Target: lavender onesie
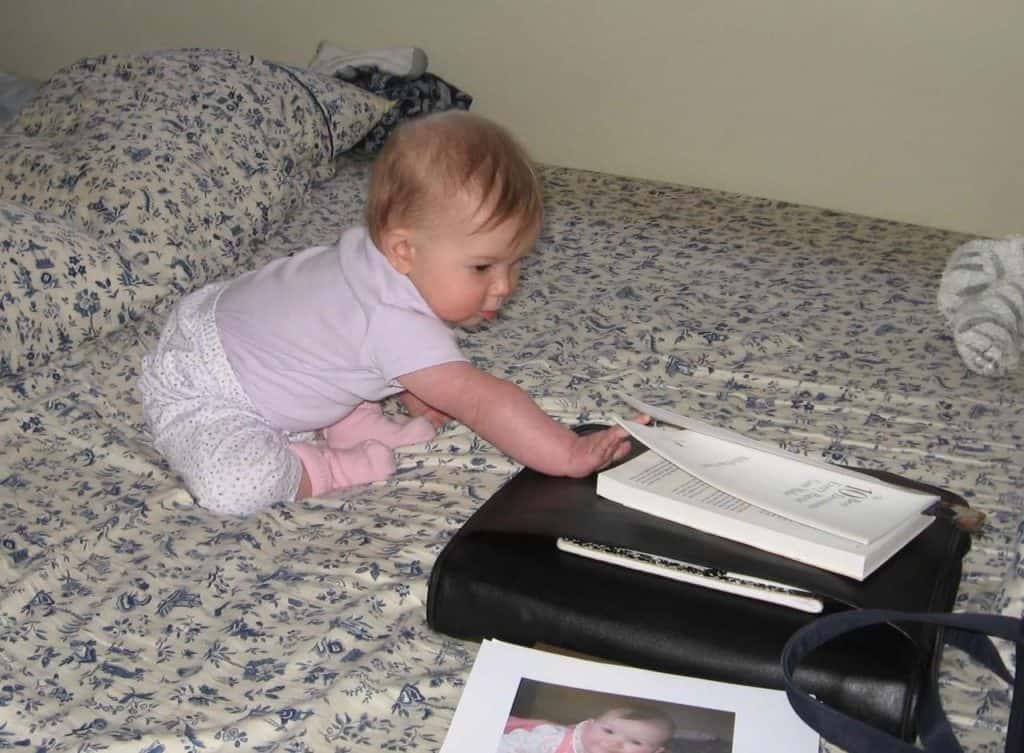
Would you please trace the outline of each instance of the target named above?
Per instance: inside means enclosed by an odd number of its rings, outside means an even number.
[[[279,500],[293,500],[301,477],[301,465],[287,446],[298,435],[333,425],[363,401],[377,401],[401,391],[398,377],[437,364],[464,360],[450,327],[434,315],[410,281],[393,269],[362,226],[347,230],[335,246],[315,246],[227,282],[212,284],[184,298],[172,314],[154,351],[144,357],[140,383],[144,413],[157,447],[201,506],[220,512],[245,515]]]

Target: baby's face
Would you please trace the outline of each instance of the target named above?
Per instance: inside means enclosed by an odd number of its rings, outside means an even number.
[[[523,259],[535,243],[537,232],[528,233],[525,238],[517,239],[521,226],[516,217],[486,230],[478,230],[486,215],[471,198],[456,196],[433,228],[416,233],[412,242],[413,250],[410,268],[406,273],[436,315],[446,322],[471,328],[484,321],[496,318],[498,311],[518,286],[520,267]]]
[[[668,731],[664,723],[654,720],[633,720],[623,718],[620,711],[611,710],[587,722],[580,738],[586,753],[656,753],[662,749],[668,738]]]

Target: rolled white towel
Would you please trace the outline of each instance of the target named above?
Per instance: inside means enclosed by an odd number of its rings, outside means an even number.
[[[352,50],[343,48],[326,41],[321,41],[309,67],[314,71],[322,74],[344,78],[353,78],[358,67],[373,67],[383,72],[407,78],[415,78],[420,76],[427,70],[428,60],[425,51],[415,47],[393,48],[381,48],[365,50]]]
[[[943,273],[938,295],[938,305],[952,329],[955,346],[969,369],[981,374],[994,376],[1004,374],[1018,366],[1024,333],[1024,236],[1010,236],[1001,240],[980,239],[963,244],[952,254]]]
[[[955,345],[966,365],[974,372],[985,375],[996,376],[1004,374],[1018,366],[1020,359],[1021,342],[1019,326],[1014,322],[1008,299],[996,298],[986,298],[966,302],[955,314],[951,320]],[[1021,296],[1017,296],[1019,306]]]

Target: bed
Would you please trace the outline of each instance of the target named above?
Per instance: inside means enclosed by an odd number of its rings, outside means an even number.
[[[332,242],[360,213],[369,161],[345,154],[379,119],[389,104],[337,81],[229,51],[191,50],[87,59],[54,75],[0,139],[0,561],[0,749],[47,751],[433,751],[439,749],[477,646],[434,633],[426,626],[424,608],[431,563],[452,534],[518,467],[464,427],[450,424],[433,441],[401,450],[394,478],[322,499],[279,504],[248,518],[220,517],[199,508],[149,444],[135,388],[141,354],[154,343],[167,310],[184,292],[315,243]],[[1023,374],[992,380],[966,370],[936,309],[935,294],[946,257],[966,238],[952,233],[745,196],[547,166],[541,168],[547,203],[546,225],[514,301],[486,331],[461,337],[466,353],[480,366],[518,383],[565,424],[607,420],[628,410],[617,398],[623,392],[819,458],[895,471],[956,490],[989,517],[966,559],[957,609],[1019,615],[1024,611]],[[946,650],[941,669],[942,699],[967,750],[1001,750],[1009,699],[1002,682],[954,650]]]

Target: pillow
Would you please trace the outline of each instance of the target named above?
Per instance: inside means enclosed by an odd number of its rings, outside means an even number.
[[[330,141],[330,153],[332,161],[365,139],[368,133],[378,125],[397,104],[390,99],[376,95],[356,85],[306,69],[281,66],[309,91],[322,110],[328,129],[328,137]]]
[[[107,206],[125,196],[124,180],[134,181],[136,197],[145,187],[152,196],[166,185],[201,191],[203,201],[226,202],[232,210],[245,209],[247,225],[278,222],[303,196],[310,183],[333,176],[335,158],[366,135],[392,103],[345,82],[264,61],[232,50],[195,49],[122,56],[89,57],[56,74],[20,113],[10,138],[0,143],[4,165],[20,156],[17,199],[62,217],[74,212],[78,224],[101,234],[111,230],[87,209],[98,201],[91,191],[109,178],[117,179],[119,197],[102,202]],[[118,211],[134,213],[139,204],[130,202]],[[4,188],[0,181],[0,197],[13,197]]]
[[[4,264],[19,302],[7,300],[3,353],[8,371],[42,361],[50,349],[64,350],[170,297],[174,299],[212,279],[244,270],[256,243],[265,239],[305,196],[312,183],[332,176],[337,155],[364,136],[391,103],[344,82],[269,63],[231,50],[174,50],[136,55],[87,58],[53,76],[0,135],[0,201],[6,201],[12,232],[0,227],[0,238],[6,239]],[[70,273],[56,282],[51,276],[73,257],[79,260],[87,249],[86,279]],[[24,229],[36,225],[47,233],[42,250],[33,249]],[[53,266],[36,268],[26,254],[49,258]],[[83,285],[97,295],[84,296],[77,310],[72,299]],[[59,300],[35,297],[50,287]]]
[[[174,271],[161,265],[147,263],[147,258],[124,258],[108,246],[52,216],[5,201],[0,201],[0,377],[47,362],[53,355],[70,351],[84,341],[118,328],[159,297],[163,276]]]

